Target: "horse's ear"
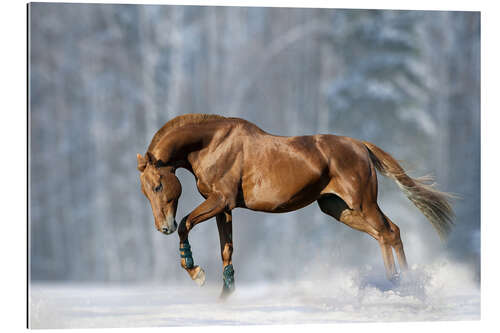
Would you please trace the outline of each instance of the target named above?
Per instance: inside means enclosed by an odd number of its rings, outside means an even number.
[[[140,154],[138,152],[137,157],[137,169],[141,172],[143,172],[147,164],[147,160]]]

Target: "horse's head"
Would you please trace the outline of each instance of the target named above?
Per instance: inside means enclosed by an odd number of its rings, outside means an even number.
[[[181,194],[181,185],[178,179],[175,175],[175,168],[163,165],[148,151],[144,157],[137,153],[138,170],[141,172],[140,178],[141,182],[141,190],[150,202],[152,208],[155,221],[155,226],[157,230],[165,234],[170,234],[176,231],[177,225],[175,218],[178,200]]]

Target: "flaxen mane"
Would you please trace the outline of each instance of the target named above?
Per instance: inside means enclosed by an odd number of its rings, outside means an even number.
[[[212,120],[220,119],[228,119],[222,116],[209,114],[184,114],[176,117],[169,121],[161,128],[156,132],[149,146],[147,151],[150,152],[154,149],[156,145],[162,138],[170,129],[176,128],[184,126],[188,124],[197,124]]]

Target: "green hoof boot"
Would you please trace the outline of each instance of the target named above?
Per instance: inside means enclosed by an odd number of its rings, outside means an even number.
[[[234,270],[232,264],[225,266],[223,272],[223,289],[221,294],[221,298],[225,298],[234,291]]]
[[[185,261],[185,268],[189,269],[194,267],[194,262],[192,256],[192,254],[189,242],[186,239],[186,241],[180,244],[180,249],[179,247],[180,253],[180,257],[184,259]]]

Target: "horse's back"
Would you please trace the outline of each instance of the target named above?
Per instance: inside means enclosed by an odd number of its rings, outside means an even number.
[[[213,182],[217,181],[229,188],[239,188],[238,201],[242,207],[260,211],[277,212],[293,211],[312,203],[325,193],[334,193],[343,198],[349,206],[353,207],[361,200],[357,193],[361,187],[373,180],[372,167],[367,149],[360,141],[347,137],[325,134],[288,137],[271,135],[246,120],[236,118],[219,121],[217,134],[213,139],[211,147],[198,157],[203,161],[205,172],[200,172],[199,181],[207,184],[207,190]],[[218,172],[206,172],[210,170]]]

